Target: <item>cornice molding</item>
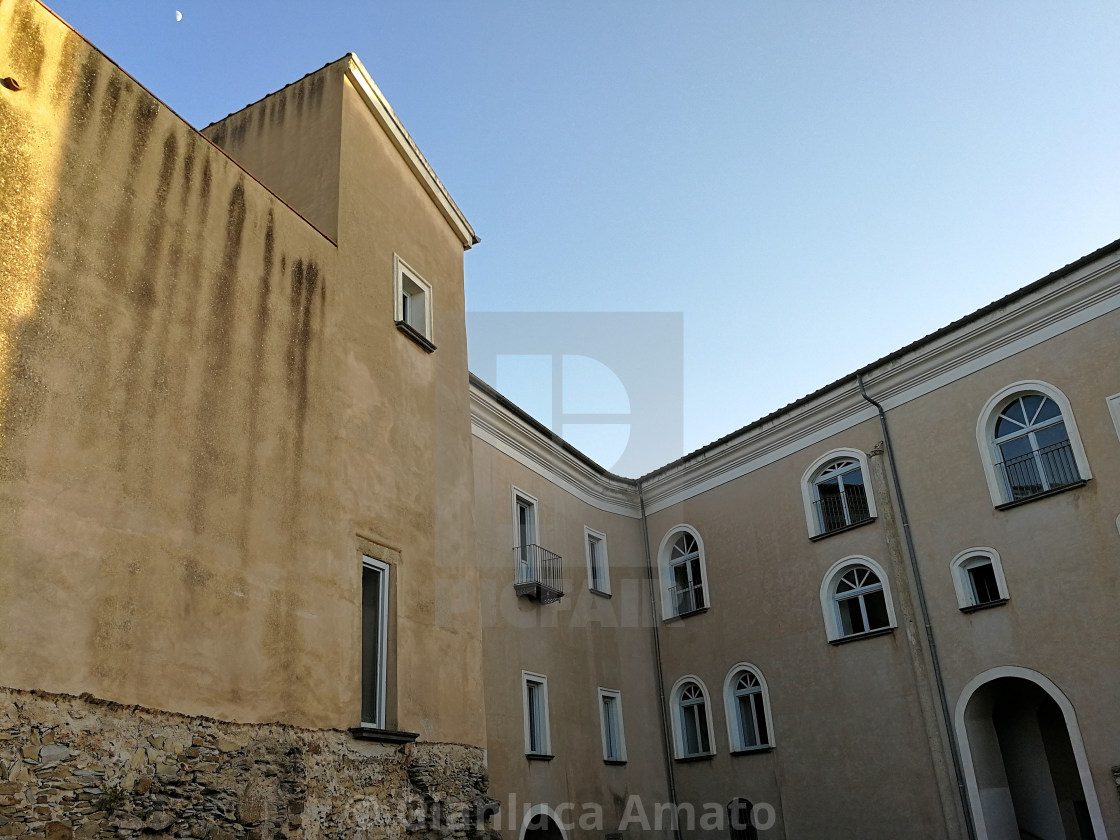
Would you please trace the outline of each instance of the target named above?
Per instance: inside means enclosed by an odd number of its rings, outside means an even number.
[[[1024,299],[961,326],[954,331],[864,374],[868,389],[889,411],[1108,313],[1120,308],[1120,255],[1112,253],[1102,262],[1089,264]],[[747,430],[713,449],[703,450],[677,465],[642,479],[641,487],[647,513],[657,512],[746,474],[875,417],[875,410],[861,399],[852,376],[851,386],[841,385],[759,427]]]
[[[345,74],[361,97],[378,123],[383,129],[447,221],[455,231],[465,250],[480,242],[479,238],[391,107],[386,99],[356,55],[350,53],[348,59]]]
[[[472,383],[470,388],[471,426],[473,436],[492,446],[557,486],[597,509],[635,519],[640,518],[641,511],[636,484],[599,473],[571,454],[562,446],[548,439]]]

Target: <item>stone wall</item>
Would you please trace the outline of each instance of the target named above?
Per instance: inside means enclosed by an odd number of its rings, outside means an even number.
[[[354,740],[346,731],[302,729],[281,724],[239,724],[121,705],[94,698],[0,689],[0,837],[38,837],[54,840],[149,837],[189,837],[211,840],[289,838],[359,838],[437,840],[482,840],[490,835],[484,816],[493,803],[484,795],[488,782],[482,749],[454,744],[420,742],[397,747]]]

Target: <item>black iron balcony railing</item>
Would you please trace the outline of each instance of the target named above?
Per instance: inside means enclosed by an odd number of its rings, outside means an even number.
[[[682,616],[703,609],[706,605],[702,583],[683,586],[674,586],[670,588],[671,603],[675,606],[676,616]]]
[[[997,469],[1003,477],[1008,501],[1017,501],[1064,487],[1079,482],[1081,478],[1070,443],[1068,439],[998,463]]]
[[[825,534],[851,526],[871,519],[865,489],[861,486],[856,488],[845,489],[843,496],[837,494],[822,496],[813,502],[820,528],[820,533]]]
[[[563,597],[562,558],[538,545],[532,544],[514,548],[516,570],[515,591],[519,596],[526,596],[545,604],[557,602]]]

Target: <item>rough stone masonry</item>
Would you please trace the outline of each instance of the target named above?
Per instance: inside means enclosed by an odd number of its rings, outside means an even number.
[[[282,837],[405,840],[490,840],[486,817],[496,803],[486,797],[487,778],[483,750],[473,746],[420,742],[397,747],[354,740],[348,733],[335,730],[309,730],[278,724],[240,724],[116,704],[94,698],[0,689],[0,837],[34,837],[49,840],[86,840],[90,838],[191,837],[203,840],[265,840]]]

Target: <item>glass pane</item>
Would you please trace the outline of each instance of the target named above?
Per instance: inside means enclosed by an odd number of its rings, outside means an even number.
[[[1040,410],[1034,419],[1034,423],[1039,424],[1058,416],[1060,416],[1060,409],[1053,400],[1046,398],[1043,403]]]
[[[362,586],[362,722],[381,725],[382,721],[380,711],[381,684],[382,636],[383,629],[382,602],[383,571],[363,565]]]
[[[867,593],[863,598],[868,620],[868,630],[874,630],[889,626],[889,619],[886,607],[885,594],[881,591]]]
[[[769,743],[768,730],[765,708],[761,692],[755,696],[754,710],[755,712],[755,724],[758,735],[758,741],[761,746]]]
[[[535,753],[543,752],[541,722],[542,718],[541,711],[541,687],[539,683],[526,682],[529,737],[529,751]]]
[[[701,749],[702,753],[707,753],[711,751],[707,722],[706,704],[700,703],[693,707],[696,711],[697,718],[697,722],[699,729]]]
[[[695,707],[690,706],[681,708],[682,734],[685,755],[695,755],[701,753],[699,730]]]
[[[1035,437],[1039,449],[1041,449],[1063,443],[1068,442],[1069,438],[1064,422],[1059,422],[1050,426],[1040,429],[1035,432]]]
[[[850,523],[860,522],[870,517],[869,508],[867,501],[866,490],[863,481],[862,472],[858,470],[843,476],[845,497]]]
[[[1037,422],[1036,415],[1043,404],[1044,398],[1040,395],[1032,394],[1022,397],[1022,402],[1025,412],[1025,417],[1028,424],[1032,424]]]
[[[846,636],[866,631],[859,603],[859,597],[839,600],[837,604],[840,619],[842,635]]]
[[[1030,453],[1032,448],[1031,445],[1029,435],[1023,435],[1000,444],[999,447],[1003,461],[1009,461],[1021,457]]]
[[[1017,398],[1001,412],[1001,421],[1010,421],[1007,425],[1008,430],[1016,426],[1020,427],[1024,427],[1028,424],[1019,399]],[[998,424],[997,425],[997,437],[998,435]]]
[[[982,563],[969,568],[968,573],[973,595],[973,603],[979,605],[993,602],[1000,598],[996,579],[992,563]]]
[[[746,695],[738,698],[738,711],[743,741],[742,748],[748,748],[760,745],[759,741],[756,718],[753,706],[755,695]]]
[[[821,528],[824,533],[844,527],[849,523],[846,515],[839,478],[834,478],[816,483],[816,503]]]

